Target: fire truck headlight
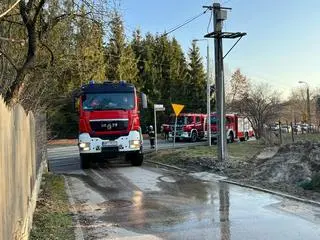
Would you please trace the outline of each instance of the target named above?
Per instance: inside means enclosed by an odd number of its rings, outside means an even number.
[[[90,150],[90,143],[88,142],[83,142],[79,143],[79,145],[80,149],[86,151]]]
[[[141,144],[140,140],[130,140],[129,144],[130,146],[130,148],[138,148],[139,149],[141,145]]]

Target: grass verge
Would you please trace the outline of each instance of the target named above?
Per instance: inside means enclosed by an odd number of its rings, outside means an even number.
[[[41,186],[41,193],[40,193],[33,219],[33,224],[30,236],[30,240],[55,240],[59,239],[68,240],[75,240],[72,218],[69,209],[69,204],[67,195],[65,191],[65,185],[64,178],[58,175],[54,175],[49,173],[43,175],[44,180]]]
[[[153,161],[157,161],[157,162],[175,165],[179,165],[183,162],[192,161],[197,158],[210,158],[217,159],[218,150],[216,145],[212,145],[211,147],[207,146],[193,146],[185,148],[160,150],[159,149],[158,153],[153,153],[149,155],[149,159]],[[237,142],[227,145],[228,153],[231,161],[247,161],[251,159],[259,153],[265,146],[261,144],[257,141],[251,141],[247,142]]]

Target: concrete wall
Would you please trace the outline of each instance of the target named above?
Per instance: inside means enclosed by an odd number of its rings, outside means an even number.
[[[24,110],[20,105],[16,105],[13,109],[9,109],[0,97],[0,240],[23,239],[27,239],[32,222],[32,218],[39,189],[42,172],[45,166],[45,162],[41,155],[40,163],[37,159],[36,122],[33,113],[26,114]]]

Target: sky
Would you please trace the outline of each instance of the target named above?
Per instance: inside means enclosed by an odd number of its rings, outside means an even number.
[[[260,0],[220,0],[223,6],[232,8],[224,25],[224,31],[231,32],[246,32],[247,36],[243,38],[225,59],[225,70],[226,78],[229,78],[230,74],[238,68],[253,82],[262,82],[267,83],[281,92],[283,97],[288,96],[292,88],[301,87],[300,81],[306,81],[311,89],[320,87],[320,0],[270,0],[266,1]],[[139,28],[142,32],[161,33],[180,24],[204,11],[202,5],[211,5],[214,1],[202,0],[122,0],[120,7],[123,16],[128,37],[130,37],[134,29]],[[206,33],[213,31],[212,21],[209,26],[210,10],[208,13],[169,35],[177,39],[186,53],[191,45],[193,39],[203,38]],[[232,46],[235,40],[223,39],[224,53]],[[206,57],[206,41],[198,43],[202,56]],[[212,47],[209,54],[214,54]]]

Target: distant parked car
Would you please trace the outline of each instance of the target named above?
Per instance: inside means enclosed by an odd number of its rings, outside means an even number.
[[[308,124],[302,124],[301,127],[302,132],[304,133],[309,132],[310,129]]]
[[[298,125],[293,125],[293,132],[296,133],[301,133],[302,132],[302,128],[301,125],[297,124]]]
[[[270,127],[271,131],[279,131],[279,125],[277,124],[271,124]]]
[[[281,131],[284,133],[290,133],[291,131],[291,126],[284,124],[286,125],[281,125]]]

